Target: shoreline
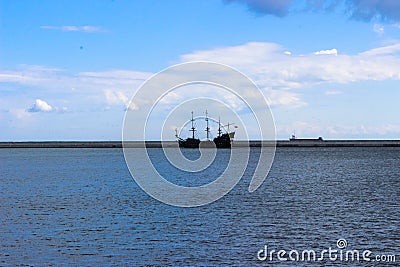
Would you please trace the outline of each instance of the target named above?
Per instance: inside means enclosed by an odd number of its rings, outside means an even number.
[[[310,139],[312,140],[305,140],[291,141],[287,140],[269,141],[260,141],[254,140],[248,141],[234,141],[232,147],[250,147],[273,146],[275,142],[277,147],[400,147],[400,140],[326,140],[320,141]],[[122,148],[122,141],[38,141],[25,141],[23,142],[0,142],[0,148]],[[162,145],[161,141],[146,141],[145,143],[146,147],[151,148],[172,147],[177,147],[177,141],[165,141]],[[143,147],[143,142],[139,141],[132,141],[128,142],[125,142],[125,146],[129,148],[138,148]]]

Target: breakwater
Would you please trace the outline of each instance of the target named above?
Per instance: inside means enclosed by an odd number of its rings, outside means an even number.
[[[322,141],[316,140],[303,140],[297,141],[279,140],[275,142],[273,141],[259,141],[254,140],[250,141],[233,141],[233,147],[250,147],[273,146],[274,144],[278,147],[400,147],[400,140],[326,140]],[[122,148],[122,141],[44,141],[42,142],[0,142],[0,148]],[[133,141],[129,142],[125,142],[124,146],[132,148],[137,148],[145,146],[149,148],[176,147],[178,142],[174,141],[167,141],[163,142],[159,141],[146,141],[145,143],[138,141]]]

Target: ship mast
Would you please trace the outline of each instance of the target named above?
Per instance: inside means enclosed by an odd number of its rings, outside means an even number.
[[[218,117],[218,137],[220,137],[222,132],[221,127],[221,117]]]
[[[206,130],[205,130],[206,132],[207,140],[209,140],[209,132],[210,130],[209,125],[208,114],[207,109],[205,115],[206,113],[205,121],[206,119]]]
[[[227,128],[228,134],[230,130],[229,128],[231,124],[232,126],[232,124],[228,122],[227,126],[226,124]]]
[[[221,129],[220,117],[219,116],[219,121],[218,122],[219,126],[218,131],[218,135],[220,138],[222,130]]]
[[[191,112],[192,116],[191,121],[191,126],[192,126],[190,131],[192,131],[192,138],[195,139],[195,130],[196,132],[194,125],[193,111]]]
[[[239,127],[235,126],[235,123],[229,123],[228,121],[228,124],[222,127],[225,127],[223,128],[227,127],[227,132],[230,133],[230,126],[232,126],[233,124],[234,128],[238,128]]]

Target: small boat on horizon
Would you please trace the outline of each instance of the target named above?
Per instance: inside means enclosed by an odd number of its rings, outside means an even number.
[[[191,137],[184,139],[179,136],[176,131],[176,137],[181,148],[192,148],[207,147],[211,147],[222,148],[231,148],[232,142],[235,135],[235,131],[229,131],[229,127],[233,123],[226,125],[228,128],[226,133],[224,133],[221,127],[220,118],[218,121],[218,136],[210,140],[210,133],[209,120],[207,110],[205,119],[206,123],[206,140],[202,141],[198,138],[195,137],[195,133],[196,129],[194,125],[195,120],[193,116],[193,110],[192,112],[191,125],[190,132],[192,132]]]
[[[295,135],[295,131],[289,139],[290,142],[306,142],[310,141],[317,142],[315,141],[321,142],[325,140],[321,137],[321,136],[315,139],[316,138],[297,138],[296,133]]]

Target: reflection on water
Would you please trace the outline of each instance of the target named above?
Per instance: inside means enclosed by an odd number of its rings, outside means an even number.
[[[279,148],[271,171],[261,188],[250,194],[247,189],[256,160],[251,160],[245,176],[231,192],[217,202],[198,208],[179,208],[166,205],[151,198],[134,183],[125,164],[122,151],[118,149],[0,149],[0,265],[133,265],[170,265],[177,266],[200,265],[236,265],[249,266],[269,264],[257,260],[257,251],[267,245],[272,249],[323,249],[336,246],[336,239],[345,238],[348,242],[348,247],[361,250],[368,249],[375,253],[394,253],[399,255],[400,242],[400,148]],[[166,162],[159,149],[150,149],[149,153],[158,170],[174,183],[194,186],[212,181],[226,164],[229,154],[219,153],[217,162],[210,166],[210,170],[195,174],[180,172]],[[278,266],[314,266],[306,262],[279,262]],[[354,266],[354,263],[322,262],[326,266]],[[257,158],[258,149],[252,149],[252,157]]]

